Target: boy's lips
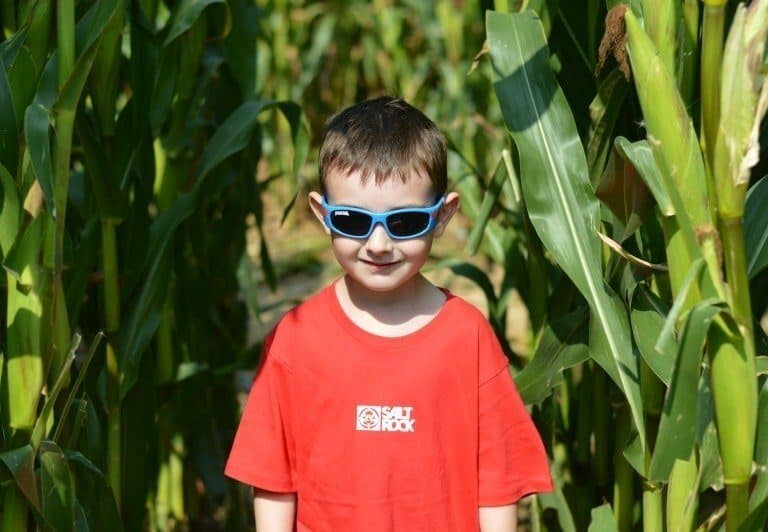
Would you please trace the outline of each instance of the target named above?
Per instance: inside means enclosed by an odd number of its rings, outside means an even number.
[[[400,261],[384,262],[378,262],[370,261],[363,259],[361,259],[361,261],[369,265],[380,267],[382,267],[394,265],[398,263]]]

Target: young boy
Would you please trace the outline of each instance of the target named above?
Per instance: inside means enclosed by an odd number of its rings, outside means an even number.
[[[289,531],[335,532],[434,531],[513,531],[516,527],[516,501],[526,494],[553,489],[543,445],[511,379],[506,356],[482,312],[446,289],[435,286],[420,274],[435,237],[440,236],[459,205],[459,195],[447,189],[445,140],[434,124],[418,110],[399,99],[384,97],[356,104],[329,120],[319,155],[320,193],[310,192],[309,204],[331,238],[333,252],[346,274],[286,314],[265,339],[263,361],[254,381],[224,473],[255,488],[254,507],[258,532]]]

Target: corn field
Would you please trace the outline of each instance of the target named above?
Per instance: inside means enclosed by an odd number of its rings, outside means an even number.
[[[528,498],[521,531],[760,531],[768,524],[768,201],[766,43],[768,39],[768,0],[432,0],[56,0],[0,0],[0,262],[0,498],[0,531],[253,530],[251,493],[223,477],[223,466],[239,416],[236,377],[256,366],[261,346],[247,337],[248,325],[268,311],[257,296],[262,285],[275,291],[300,264],[273,257],[274,237],[265,227],[268,215],[295,224],[316,177],[317,140],[324,120],[341,107],[381,93],[401,96],[433,118],[449,142],[449,177],[470,228],[456,257],[441,258],[432,267],[472,281],[485,299],[488,317],[506,350],[515,380],[545,442],[557,490]],[[513,301],[523,302],[528,319],[524,349],[505,340]],[[246,232],[257,235],[257,251],[247,252]],[[477,260],[503,272],[499,283]]]

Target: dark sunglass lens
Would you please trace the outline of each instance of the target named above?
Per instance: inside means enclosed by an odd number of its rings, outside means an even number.
[[[430,219],[429,214],[422,212],[401,212],[387,217],[387,225],[392,235],[399,237],[406,237],[415,235],[421,232],[428,226]]]
[[[371,217],[365,214],[353,211],[343,210],[338,210],[331,213],[331,225],[339,231],[348,235],[357,236],[363,236],[368,232],[371,222]]]

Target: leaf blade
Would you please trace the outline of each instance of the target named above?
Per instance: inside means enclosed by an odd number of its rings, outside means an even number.
[[[645,448],[645,433],[637,364],[632,348],[626,312],[614,293],[603,281],[599,239],[596,233],[600,223],[599,206],[589,182],[586,158],[568,104],[548,65],[549,56],[542,26],[535,13],[502,14],[488,11],[487,16],[487,32],[494,74],[494,87],[506,124],[519,148],[523,189],[531,220],[542,241],[587,300],[591,308],[590,343],[593,347],[593,356],[625,393],[642,443]]]

